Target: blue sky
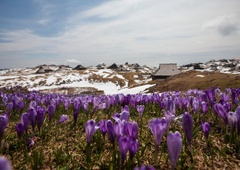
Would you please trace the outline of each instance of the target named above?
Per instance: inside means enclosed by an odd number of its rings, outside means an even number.
[[[74,66],[81,64],[85,66],[96,65],[103,62],[107,64],[117,63],[122,64],[126,62],[144,64],[151,66],[158,66],[159,63],[175,62],[179,65],[195,62],[205,62],[212,59],[233,58],[240,58],[240,0],[177,0],[175,1],[163,0],[67,0],[0,0],[0,68],[32,67],[41,64],[63,64]]]

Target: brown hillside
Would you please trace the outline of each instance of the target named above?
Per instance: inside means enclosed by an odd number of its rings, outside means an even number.
[[[156,80],[156,85],[150,88],[149,87],[149,92],[155,92],[174,91],[178,90],[181,91],[185,91],[189,89],[207,89],[213,87],[218,87],[223,90],[223,89],[228,88],[240,88],[240,75],[227,74],[215,72],[205,72],[193,71],[189,71],[177,75],[162,81],[160,80]]]

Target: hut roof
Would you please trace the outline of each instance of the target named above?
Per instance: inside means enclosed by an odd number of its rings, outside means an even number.
[[[173,63],[168,63],[170,64],[159,64],[159,69],[157,69],[157,71],[152,75],[155,76],[172,76],[180,73],[180,72],[177,67],[177,64]]]
[[[114,62],[112,65],[107,68],[109,69],[117,69],[118,67]]]
[[[81,65],[77,65],[74,69],[75,70],[85,70],[87,68]]]

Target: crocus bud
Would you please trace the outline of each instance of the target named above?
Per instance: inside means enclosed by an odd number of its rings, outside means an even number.
[[[140,116],[141,118],[144,111],[145,106],[143,105],[137,105],[136,108]]]
[[[106,120],[100,120],[98,123],[99,129],[103,136],[105,136],[106,132],[107,134]]]
[[[60,124],[68,120],[68,116],[64,114],[60,117],[60,118],[58,122],[58,124]]]
[[[126,157],[126,154],[129,148],[129,142],[130,142],[128,137],[126,136],[120,136],[118,139],[119,153],[120,151],[121,161],[122,165]]]
[[[171,132],[170,131],[167,137],[167,142],[168,150],[170,157],[170,159],[171,169],[175,169],[177,164],[177,163],[180,153],[182,146],[182,140],[181,135],[177,130],[175,133]]]
[[[12,170],[13,169],[11,164],[9,160],[5,157],[4,156],[0,156],[0,169],[3,170]]]
[[[45,118],[46,108],[44,107],[38,107],[37,110],[37,114],[36,118],[37,122],[37,126],[39,130],[39,132]]]
[[[29,116],[28,113],[23,113],[21,116],[21,122],[23,123],[25,132],[27,133],[29,124],[30,124]]]
[[[55,106],[51,104],[51,105],[48,106],[48,109],[49,121],[51,121],[54,115],[55,111]]]
[[[240,135],[240,106],[238,106],[235,112],[236,112],[237,118],[237,125],[238,135]]]
[[[229,125],[230,125],[231,129],[234,129],[235,125],[237,122],[237,114],[234,112],[230,112],[232,111],[228,112],[227,116]]]
[[[29,119],[33,130],[35,129],[36,123],[36,119],[37,113],[35,109],[36,108],[30,107],[28,110]]]
[[[206,139],[208,139],[210,130],[210,124],[207,122],[203,123],[201,123],[201,126],[204,133]]]
[[[19,139],[21,137],[24,132],[24,124],[21,122],[16,125],[16,129]]]
[[[138,150],[140,145],[139,146],[139,142],[137,138],[136,140],[131,140],[129,144],[129,154],[131,159],[132,159]]]
[[[138,135],[138,124],[134,121],[132,122],[126,122],[124,125],[124,131],[127,136],[131,139],[136,140]]]
[[[208,111],[208,104],[204,101],[202,101],[201,104],[202,110],[205,115]]]
[[[33,139],[34,138],[30,138],[28,139],[26,144],[28,149],[32,148],[33,147],[35,143]]]
[[[105,124],[107,131],[107,133],[112,144],[114,144],[115,137],[114,136],[114,128],[113,124],[111,120],[107,120]]]
[[[189,145],[191,145],[192,136],[193,124],[193,120],[191,115],[187,112],[186,111],[183,115],[182,119],[182,123],[183,129],[187,139]]]
[[[86,122],[85,129],[87,139],[87,143],[90,144],[91,141],[94,134],[99,127],[97,126],[94,120],[89,120]]]
[[[164,117],[160,119],[159,118],[155,118],[149,121],[148,124],[149,127],[154,137],[156,146],[159,146],[162,138],[167,128],[167,122],[165,118]]]
[[[221,118],[222,116],[222,118],[227,126],[228,123],[227,112],[226,108],[221,104],[219,103],[217,104],[215,104],[214,107],[217,113]]]
[[[0,143],[1,145],[1,141],[3,137],[4,131],[7,126],[8,122],[8,118],[6,114],[5,115],[1,115],[0,118]]]

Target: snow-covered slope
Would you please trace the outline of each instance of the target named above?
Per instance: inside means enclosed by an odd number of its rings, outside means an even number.
[[[19,69],[15,69],[2,72],[0,76],[0,87],[19,86],[25,87],[30,90],[52,91],[50,89],[58,89],[75,88],[82,92],[84,89],[88,91],[94,89],[97,91],[101,91],[105,94],[110,94],[123,93],[127,94],[132,93],[140,93],[144,91],[148,87],[153,86],[150,84],[146,85],[150,80],[151,82],[150,73],[146,74],[140,78],[138,76],[139,72],[135,72],[133,76],[134,80],[130,80],[124,77],[125,73],[120,73],[116,71],[109,69],[101,69],[91,68],[86,70],[82,70],[62,69],[60,70],[52,67],[52,71],[48,73],[36,74],[38,68]],[[129,87],[129,81],[134,81],[134,87]],[[144,70],[140,72],[146,72]]]

